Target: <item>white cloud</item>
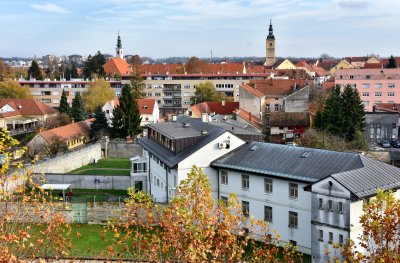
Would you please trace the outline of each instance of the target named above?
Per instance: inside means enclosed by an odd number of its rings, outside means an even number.
[[[32,8],[38,10],[47,12],[64,13],[69,13],[65,9],[61,7],[51,3],[46,3],[44,4],[35,4],[31,5]]]

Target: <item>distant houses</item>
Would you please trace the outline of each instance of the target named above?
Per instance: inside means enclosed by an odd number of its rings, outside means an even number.
[[[73,149],[86,143],[90,141],[90,122],[86,121],[79,121],[81,122],[72,123],[67,125],[44,131],[39,133],[27,144],[28,150],[31,155],[41,154],[44,155],[48,155],[49,148],[59,147],[61,148],[54,151],[61,150]]]
[[[140,125],[144,127],[146,125],[150,123],[156,123],[160,121],[160,113],[157,101],[154,99],[138,99],[136,100],[141,116],[142,120]],[[118,99],[114,99],[106,102],[102,109],[105,113],[107,119],[111,124],[111,120],[113,117],[113,109],[119,105],[119,101]]]
[[[18,132],[32,131],[34,129],[41,123],[44,124],[47,118],[57,116],[58,111],[45,104],[39,102],[34,99],[2,99],[0,102],[0,128],[3,128],[13,133]]]

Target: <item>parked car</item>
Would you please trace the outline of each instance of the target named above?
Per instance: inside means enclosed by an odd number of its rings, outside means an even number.
[[[395,140],[391,141],[390,145],[393,147],[398,148],[400,148],[400,142],[398,140]]]
[[[293,142],[294,141],[292,141],[286,142],[286,145],[293,146],[298,146],[297,143]]]
[[[389,141],[385,140],[384,139],[381,143],[382,147],[385,148],[390,148],[391,145],[390,145]]]

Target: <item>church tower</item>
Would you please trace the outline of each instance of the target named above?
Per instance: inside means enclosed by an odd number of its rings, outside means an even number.
[[[265,65],[268,66],[272,66],[276,61],[275,41],[275,36],[274,38],[273,31],[272,22],[270,19],[269,32],[269,33],[266,39],[266,60]]]
[[[123,59],[123,51],[121,39],[118,31],[117,45],[116,50],[116,58],[120,58]]]

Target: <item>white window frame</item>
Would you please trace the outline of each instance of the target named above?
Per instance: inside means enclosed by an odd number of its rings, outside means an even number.
[[[289,211],[289,227],[292,228],[296,228],[297,230],[298,226],[298,214],[297,212]]]
[[[220,171],[221,177],[221,184],[226,185],[230,184],[229,183],[228,172],[226,170],[222,170]]]
[[[246,174],[242,174],[241,176],[242,182],[242,189],[245,190],[249,190],[250,182],[249,184],[250,178],[250,176]]]
[[[273,192],[273,180],[269,178],[264,178],[264,193],[268,194],[272,194]]]
[[[293,200],[297,200],[298,198],[298,184],[296,183],[289,183],[289,198]]]
[[[272,223],[273,219],[273,208],[270,206],[264,206],[264,221],[267,222]]]

